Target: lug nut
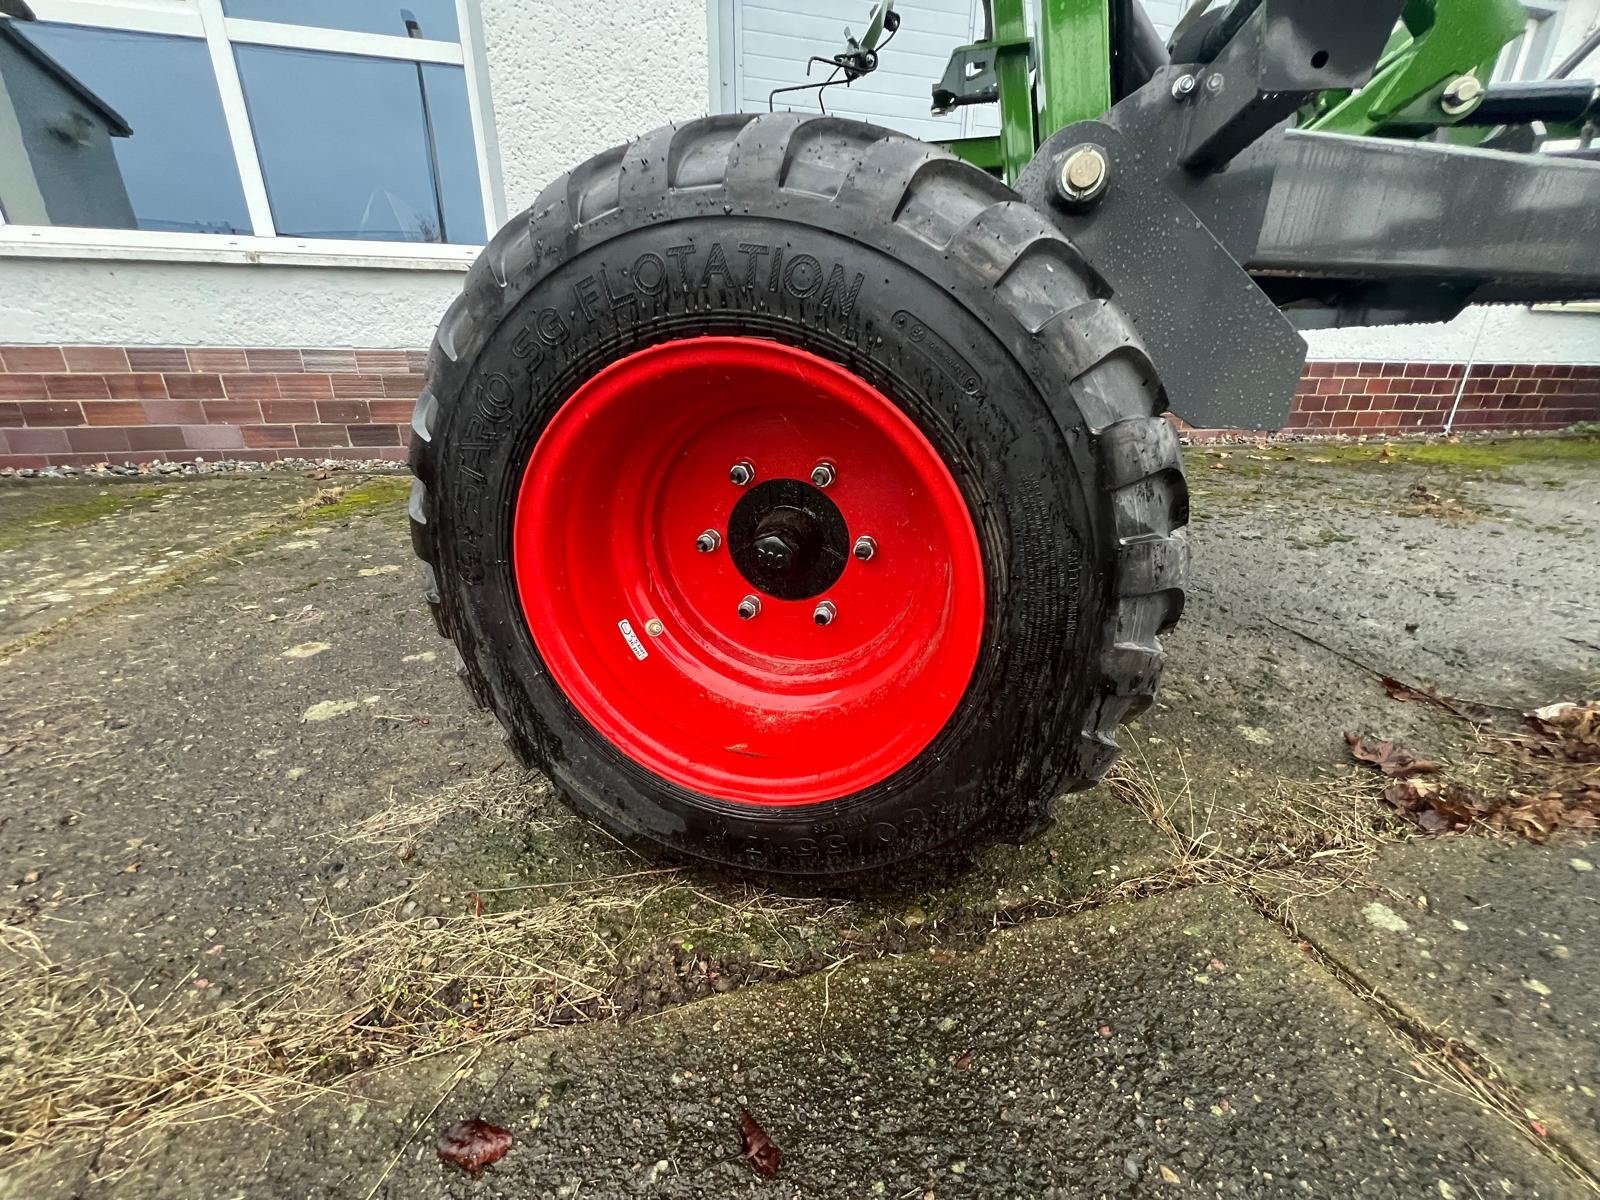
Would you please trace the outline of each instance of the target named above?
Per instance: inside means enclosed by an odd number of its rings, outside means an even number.
[[[716,530],[708,529],[698,536],[695,543],[697,551],[704,554],[715,552],[721,545],[721,536]]]
[[[814,485],[820,488],[825,488],[831,485],[835,478],[835,467],[830,463],[824,462],[817,465],[811,473],[811,479]]]
[[[746,620],[754,619],[761,611],[761,603],[759,597],[752,595],[746,595],[738,606],[738,614],[741,619]]]
[[[730,469],[729,476],[730,481],[737,486],[746,486],[756,477],[753,465],[747,460],[740,460]]]
[[[874,537],[863,535],[857,538],[853,546],[853,554],[856,559],[865,562],[873,558],[877,550],[877,545]]]
[[[1098,198],[1105,188],[1109,173],[1109,163],[1101,147],[1085,143],[1073,148],[1061,158],[1057,183],[1059,193],[1069,204],[1086,204]]]
[[[819,603],[814,610],[813,619],[818,626],[828,626],[835,620],[837,612],[835,605],[831,602],[826,600]]]

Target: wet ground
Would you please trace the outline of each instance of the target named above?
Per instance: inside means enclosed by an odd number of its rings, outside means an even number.
[[[0,969],[0,1194],[31,1197],[442,1196],[1575,1196],[1600,1193],[1600,848],[1564,832],[1539,845],[1511,837],[1418,835],[1384,806],[1373,773],[1349,763],[1344,730],[1397,738],[1479,787],[1505,781],[1496,738],[1535,705],[1600,696],[1600,444],[1592,440],[1429,446],[1193,450],[1195,581],[1160,703],[1123,734],[1128,753],[1115,781],[1057,804],[1057,825],[1038,843],[986,850],[963,878],[860,900],[788,897],[638,859],[577,819],[507,759],[495,726],[472,706],[421,606],[404,523],[405,480],[346,476],[18,484],[0,491],[0,872],[6,886]],[[475,1179],[437,1161],[433,1140],[445,1124],[477,1115],[512,1129],[513,1150]],[[739,1118],[747,1109],[785,1153],[776,1181],[760,1178],[740,1154]],[[1471,701],[1483,725],[1386,694],[1383,674]]]

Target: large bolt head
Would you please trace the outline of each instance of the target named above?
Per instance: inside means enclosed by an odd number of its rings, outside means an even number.
[[[811,482],[819,488],[826,488],[834,481],[836,472],[832,464],[824,462],[817,465],[811,473]]]
[[[1085,204],[1098,198],[1103,191],[1109,175],[1109,163],[1103,150],[1096,145],[1082,144],[1067,152],[1060,161],[1058,188],[1062,198],[1073,204]]]
[[[778,573],[786,572],[794,561],[796,549],[788,540],[778,534],[769,534],[758,539],[754,545],[754,556],[759,567],[764,571]]]
[[[761,610],[761,603],[759,597],[752,595],[748,595],[743,598],[738,607],[737,612],[739,617],[744,620],[750,620],[755,618]]]
[[[863,562],[871,560],[877,552],[877,545],[875,539],[869,535],[863,535],[857,538],[853,546],[853,554],[856,559]]]
[[[1198,82],[1195,75],[1191,73],[1185,73],[1174,80],[1170,91],[1174,99],[1183,100],[1190,96],[1197,90]]]
[[[698,552],[705,554],[715,552],[721,545],[721,536],[717,531],[708,529],[700,534],[696,540],[696,548]]]
[[[835,605],[831,602],[826,600],[819,603],[814,610],[813,617],[814,623],[820,626],[828,626],[835,620],[837,613]]]
[[[1477,76],[1469,73],[1456,78],[1446,87],[1440,98],[1440,106],[1443,112],[1451,116],[1461,116],[1476,108],[1483,98],[1485,87]]]
[[[745,486],[752,482],[755,477],[754,467],[746,460],[742,460],[733,465],[729,472],[729,480],[737,486]]]

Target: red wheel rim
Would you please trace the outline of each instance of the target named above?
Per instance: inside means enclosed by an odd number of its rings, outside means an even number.
[[[754,805],[793,805],[838,799],[881,782],[915,759],[946,725],[971,680],[982,636],[985,601],[980,551],[971,515],[951,474],[927,438],[888,398],[845,368],[802,350],[752,337],[698,337],[653,346],[611,364],[581,386],[555,414],[534,448],[519,492],[513,527],[513,564],[521,603],[536,646],[556,683],[586,720],[628,758],[667,780],[701,794]],[[784,598],[751,580],[777,563],[760,583],[792,591],[836,580],[804,598]],[[729,474],[741,461],[752,465],[755,479],[741,487]],[[708,552],[696,545],[705,530],[718,533],[721,544]],[[835,472],[822,490],[810,481],[821,463]],[[824,600],[835,607],[831,623],[819,626],[816,609]],[[868,559],[855,556],[855,542],[864,535],[875,542]],[[739,616],[747,595],[761,602],[755,618]],[[844,519],[842,551],[828,504]]]

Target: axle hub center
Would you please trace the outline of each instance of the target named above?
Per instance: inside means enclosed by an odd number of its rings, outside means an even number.
[[[833,585],[842,574],[851,549],[846,523],[837,506],[817,487],[797,479],[774,479],[754,486],[740,498],[729,519],[728,543],[732,561],[753,587],[780,599],[796,600],[814,597]]]

